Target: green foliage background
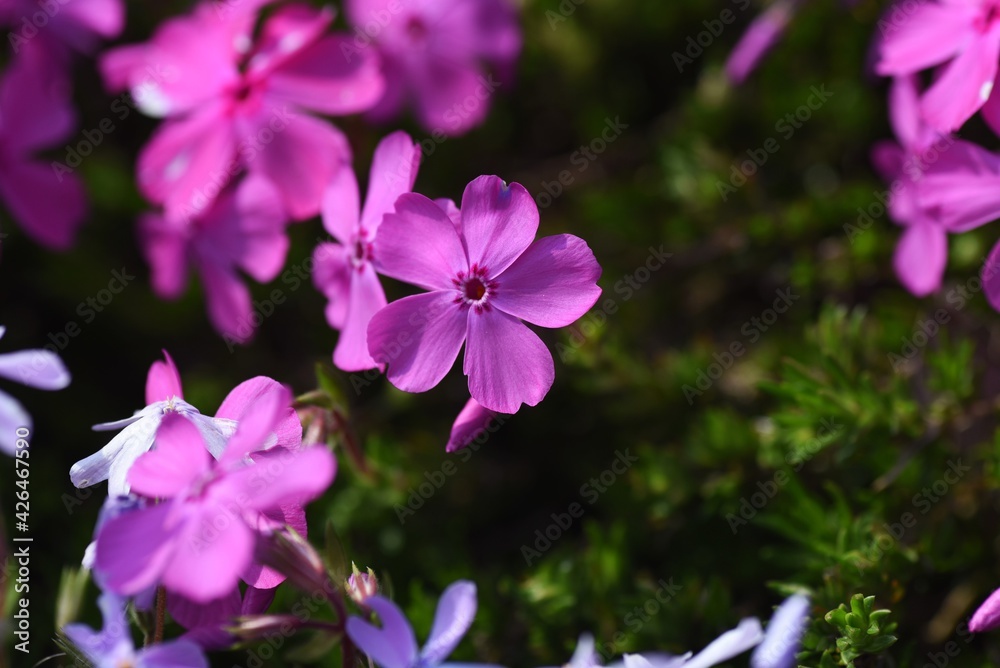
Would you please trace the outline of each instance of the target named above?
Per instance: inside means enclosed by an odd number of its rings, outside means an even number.
[[[457,199],[470,179],[491,172],[540,194],[567,169],[574,182],[542,212],[541,235],[569,232],[587,239],[603,266],[601,311],[568,330],[541,333],[557,358],[557,382],[544,402],[515,416],[474,453],[448,456],[443,444],[468,391],[457,369],[433,393],[407,396],[380,378],[364,386],[337,372],[340,405],[372,471],[365,476],[343,456],[333,489],[309,510],[313,537],[322,544],[324,521],[331,520],[347,558],[373,568],[425,637],[439,592],[458,577],[477,582],[481,611],[455,658],[513,665],[559,665],[567,660],[580,632],[591,632],[615,652],[696,650],[747,615],[766,617],[790,590],[807,590],[813,597],[812,624],[802,665],[834,665],[850,657],[835,645],[846,632],[822,618],[860,593],[890,612],[897,643],[856,659],[857,666],[922,666],[956,642],[949,666],[983,666],[1000,662],[1000,639],[969,636],[963,623],[1000,581],[997,334],[1000,318],[985,302],[975,278],[996,234],[991,226],[952,240],[947,280],[940,294],[917,300],[899,286],[890,264],[898,229],[882,214],[867,228],[858,227],[858,207],[870,207],[884,189],[867,160],[873,142],[888,137],[884,86],[866,67],[882,4],[868,0],[847,11],[831,1],[806,4],[782,43],[742,88],[727,86],[720,65],[761,3],[694,0],[529,0],[522,5],[525,48],[515,83],[500,90],[487,123],[467,136],[440,143],[422,165],[417,191]],[[144,208],[131,175],[136,154],[156,123],[133,113],[81,166],[94,208],[77,249],[57,255],[37,248],[4,217],[0,289],[5,351],[42,345],[73,320],[82,328],[61,353],[75,377],[70,389],[53,394],[12,387],[37,419],[31,467],[33,553],[31,591],[34,661],[50,654],[60,570],[77,565],[93,529],[104,488],[76,504],[68,467],[107,441],[89,425],[126,416],[141,406],[146,369],[165,347],[179,364],[188,401],[210,413],[237,382],[264,373],[306,392],[316,387],[315,364],[328,361],[336,338],[323,319],[323,300],[308,282],[253,286],[257,300],[279,289],[288,298],[264,323],[252,345],[232,350],[210,329],[196,285],[177,303],[156,300],[135,239],[133,217]],[[90,63],[78,63],[76,95],[84,128],[96,127],[112,105]],[[125,42],[140,41],[186,2],[133,3]],[[77,308],[123,267],[137,279],[89,324]],[[718,185],[771,136],[780,147],[746,183],[723,201]],[[522,550],[575,501],[586,511],[529,566]],[[728,7],[738,18],[680,72],[674,57]],[[361,180],[382,130],[353,119],[336,120],[352,139]],[[581,488],[627,450],[639,460],[591,504]],[[581,173],[573,152],[598,137],[610,117],[629,126]],[[324,231],[317,220],[293,226],[289,267],[301,266]],[[788,138],[775,125],[806,102],[814,85],[833,95]],[[458,469],[415,513],[399,517],[412,492],[448,462]],[[737,342],[746,350],[700,395],[684,392]],[[637,290],[623,284],[660,247],[673,256]],[[907,358],[905,345],[938,310],[948,320]],[[755,324],[784,289],[797,297],[766,331]],[[1,467],[3,522],[11,529],[13,465]],[[970,468],[941,494],[933,490],[955,461]],[[661,581],[679,588],[668,602],[649,612]],[[251,654],[216,655],[217,665],[245,665]],[[997,144],[977,121],[963,136]],[[81,618],[97,624],[91,584]],[[300,595],[288,588],[272,609],[293,606]],[[891,532],[908,512],[915,520],[896,540]],[[390,296],[408,295],[408,287],[392,284]],[[404,122],[418,141],[427,133]],[[263,665],[298,665],[288,658]]]

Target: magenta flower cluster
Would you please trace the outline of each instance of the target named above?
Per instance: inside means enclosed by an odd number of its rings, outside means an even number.
[[[939,291],[947,264],[949,235],[963,233],[1000,218],[1000,156],[975,143],[958,138],[957,134],[977,113],[994,132],[1000,134],[1000,91],[995,90],[1000,68],[1000,6],[993,0],[931,0],[892,4],[880,19],[874,42],[874,71],[889,78],[889,119],[896,139],[878,143],[872,150],[872,162],[882,178],[890,184],[886,196],[888,216],[904,229],[894,255],[893,265],[902,285],[916,296],[925,296]],[[755,20],[728,60],[726,70],[732,80],[742,82],[775,43],[802,0],[779,0]],[[988,302],[1000,311],[1000,242],[984,260],[981,276]],[[870,224],[871,215],[862,207],[863,224]],[[932,83],[924,89],[921,83],[929,73]],[[848,233],[852,240],[859,230]]]

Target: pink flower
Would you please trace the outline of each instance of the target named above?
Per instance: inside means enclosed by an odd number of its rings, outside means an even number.
[[[891,195],[888,206],[890,217],[906,228],[894,255],[894,267],[903,285],[914,295],[924,296],[939,290],[947,261],[947,227],[942,223],[937,206],[926,207],[921,204],[918,191],[923,187],[925,174],[933,170],[947,169],[951,162],[946,155],[956,141],[936,131],[925,123],[920,115],[918,86],[915,75],[895,78],[890,91],[889,103],[890,119],[899,143],[888,141],[878,143],[873,149],[872,159],[883,178],[891,184]]]
[[[286,218],[277,189],[265,178],[252,174],[213,201],[209,208],[193,219],[174,216],[169,213],[143,215],[139,221],[139,237],[147,261],[151,265],[153,290],[164,299],[177,299],[185,291],[189,269],[193,266],[200,275],[205,292],[208,311],[213,327],[228,340],[243,343],[251,339],[260,321],[255,322],[250,293],[236,270],[241,269],[261,283],[271,281],[279,274],[284,264],[289,244],[286,232]]]
[[[35,241],[51,249],[64,250],[73,245],[78,228],[84,223],[86,212],[86,197],[82,182],[67,168],[57,169],[32,156],[37,152],[60,145],[72,135],[77,120],[70,96],[70,82],[57,58],[39,44],[29,43],[11,59],[0,81],[0,197],[12,216]]]
[[[74,464],[70,471],[70,479],[76,487],[86,487],[105,480],[109,480],[109,495],[114,497],[127,495],[130,491],[127,480],[128,472],[139,457],[153,447],[159,427],[167,414],[177,414],[191,422],[199,431],[209,452],[216,457],[221,456],[228,440],[236,431],[239,421],[248,414],[253,403],[265,394],[284,391],[278,381],[265,377],[255,377],[236,386],[226,397],[214,418],[203,414],[195,407],[184,400],[180,377],[172,358],[164,351],[165,362],[155,361],[147,374],[146,389],[146,406],[130,417],[119,421],[95,425],[95,431],[122,430],[98,452]],[[296,412],[290,407],[276,429],[272,444],[270,439],[267,447],[278,447],[293,451],[300,447],[302,430]]]
[[[384,84],[374,52],[346,58],[340,49],[350,38],[325,34],[334,13],[300,4],[281,5],[266,19],[255,38],[253,31],[260,0],[232,8],[211,1],[198,5],[192,14],[167,21],[146,44],[122,47],[105,54],[101,64],[109,88],[131,87],[139,107],[148,115],[168,118],[140,154],[137,171],[140,189],[153,203],[163,204],[169,217],[192,216],[205,209],[241,168],[271,180],[278,188],[286,211],[297,220],[318,214],[323,189],[351,154],[345,138],[336,128],[300,110],[339,115],[368,110],[382,96]]]
[[[996,0],[942,0],[918,4],[906,16],[893,20],[883,32],[876,72],[883,75],[903,75],[916,73],[926,68],[943,64],[941,71],[921,100],[921,110],[926,121],[933,127],[943,132],[957,130],[989,100],[997,76],[1000,53],[1000,2]]]
[[[345,52],[360,58],[367,50],[369,42],[373,40],[382,56],[386,81],[385,93],[371,114],[377,120],[383,121],[397,116],[405,105],[413,105],[418,120],[425,128],[452,136],[463,134],[483,121],[487,113],[490,95],[499,83],[487,75],[481,63],[488,62],[502,70],[510,69],[520,50],[521,38],[515,6],[507,0],[348,0],[346,10],[356,34],[353,44],[347,44]]]
[[[34,0],[0,0],[0,23],[10,27],[8,39],[15,53],[38,36],[50,43],[68,46],[83,52],[90,52],[96,45],[99,38],[113,38],[118,36],[124,27],[125,9],[121,0],[60,0],[45,2]]]
[[[350,372],[375,368],[376,364],[369,354],[366,337],[370,318],[388,303],[376,272],[380,264],[377,257],[372,254],[378,228],[385,214],[391,212],[397,198],[402,194],[410,192],[416,177],[420,159],[420,149],[404,132],[396,132],[383,139],[375,150],[368,183],[368,195],[363,209],[359,208],[358,186],[352,169],[346,167],[340,170],[326,192],[323,205],[323,221],[325,229],[341,243],[326,243],[319,246],[314,253],[315,267],[313,278],[315,285],[330,300],[326,314],[329,325],[342,331],[332,358],[339,369]]]
[[[289,391],[267,393],[252,404],[218,461],[211,457],[198,430],[187,420],[173,414],[165,417],[157,435],[156,448],[139,458],[128,474],[133,492],[163,502],[107,520],[98,535],[95,565],[110,590],[129,596],[159,582],[171,592],[202,604],[231,594],[242,577],[245,581],[252,565],[258,535],[274,530],[263,514],[290,503],[301,504],[321,494],[332,481],[336,466],[332,454],[324,447],[313,447],[262,462],[253,454],[261,450],[285,418],[291,401]]]
[[[487,410],[514,414],[522,404],[535,405],[545,396],[554,379],[553,357],[540,339],[522,323],[523,319],[543,327],[564,327],[579,318],[594,304],[601,293],[596,281],[602,271],[584,240],[565,234],[534,240],[540,218],[537,207],[525,188],[517,183],[508,186],[497,176],[481,176],[468,185],[462,198],[460,229],[436,202],[417,194],[405,194],[396,201],[396,211],[384,217],[375,248],[384,274],[430,290],[392,303],[374,315],[368,329],[368,348],[376,362],[388,364],[388,379],[400,389],[412,392],[425,391],[437,385],[451,368],[463,344],[467,342],[463,368],[472,397]]]

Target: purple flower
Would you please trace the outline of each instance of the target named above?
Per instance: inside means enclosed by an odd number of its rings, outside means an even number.
[[[367,343],[367,328],[372,316],[387,304],[386,298],[377,275],[380,260],[372,254],[377,232],[385,214],[392,212],[397,197],[412,190],[420,160],[420,149],[406,133],[396,132],[383,139],[376,148],[370,172],[367,197],[363,209],[359,205],[358,185],[353,170],[346,166],[340,170],[326,190],[322,210],[324,227],[340,244],[322,243],[314,252],[315,269],[313,279],[316,286],[330,301],[325,313],[329,324],[341,332],[333,357],[334,364],[343,371],[353,372],[375,368],[376,364],[369,354]]]
[[[261,569],[254,569],[254,555],[258,534],[274,531],[274,523],[264,515],[290,504],[302,504],[326,490],[333,478],[336,464],[329,450],[319,445],[296,452],[283,449],[281,456],[257,460],[255,453],[265,449],[286,416],[292,399],[289,391],[265,393],[250,407],[218,460],[212,458],[197,427],[177,414],[166,415],[158,431],[155,449],[139,457],[127,475],[134,493],[163,502],[107,520],[98,537],[95,566],[113,592],[129,596],[158,583],[174,593],[202,604],[230,594],[241,578],[255,586]]]
[[[99,634],[83,624],[71,624],[64,627],[63,632],[95,668],[120,668],[127,665],[136,668],[209,668],[208,660],[196,644],[184,639],[151,645],[136,652],[125,615],[125,600],[106,592],[97,601],[103,615],[104,627]]]
[[[305,111],[339,115],[366,111],[382,96],[384,85],[376,53],[362,53],[348,60],[340,51],[350,38],[325,34],[334,17],[332,9],[315,9],[303,3],[285,4],[274,10],[255,33],[258,9],[267,2],[245,0],[232,8],[213,2],[200,2],[192,14],[165,21],[147,43],[120,47],[104,54],[101,65],[109,89],[131,88],[140,109],[148,115],[167,118],[140,154],[137,169],[140,190],[152,202],[163,205],[169,216],[190,216],[206,208],[233,174],[244,168],[273,182],[289,215],[298,220],[318,214],[323,189],[351,154],[345,138],[338,130]]]
[[[0,354],[0,377],[31,387],[46,390],[59,390],[68,386],[71,379],[69,373],[60,359],[56,354],[47,350],[33,349],[10,353]],[[17,440],[27,440],[33,424],[31,417],[20,403],[8,394],[0,391],[0,452],[13,456],[17,448]],[[6,328],[0,325],[0,339],[5,334]]]
[[[72,105],[70,81],[60,60],[39,44],[31,43],[22,48],[10,61],[0,80],[0,198],[14,219],[33,240],[51,249],[66,250],[73,245],[77,231],[84,222],[86,213],[86,197],[82,182],[69,168],[57,162],[55,169],[46,161],[34,158],[35,153],[62,145],[73,133],[77,116]]]
[[[356,34],[353,44],[346,44],[345,54],[352,56],[363,54],[372,40],[381,54],[386,82],[385,93],[370,114],[375,120],[384,121],[396,116],[404,106],[412,106],[419,122],[428,130],[453,136],[462,134],[482,122],[488,111],[490,96],[499,83],[487,74],[481,63],[490,63],[502,71],[510,70],[521,48],[521,37],[516,9],[509,0],[408,0],[402,3],[391,0],[347,0],[346,12]]]
[[[438,604],[429,638],[422,650],[418,649],[413,630],[400,609],[390,601],[378,595],[368,598],[364,603],[379,616],[382,627],[378,627],[358,617],[348,619],[346,631],[351,640],[377,664],[383,668],[431,668],[441,665],[460,665],[445,663],[445,659],[451,654],[470,626],[475,616],[477,606],[475,585],[467,581],[458,581],[449,586],[442,595]],[[460,664],[469,666],[483,664]]]
[[[883,31],[876,71],[883,75],[903,75],[916,73],[926,68],[942,65],[940,72],[921,100],[922,115],[931,126],[943,132],[957,130],[990,99],[997,75],[1000,58],[1000,14],[997,0],[948,0],[918,3],[903,20],[894,21],[892,30]]]
[[[209,207],[194,218],[172,216],[169,212],[142,215],[139,222],[139,235],[146,259],[151,266],[154,291],[164,299],[178,299],[185,291],[189,269],[193,266],[200,275],[205,292],[208,312],[213,326],[229,343],[245,343],[251,338],[260,322],[255,322],[250,292],[237,272],[240,268],[260,283],[269,282],[279,274],[284,264],[289,244],[286,232],[286,217],[279,192],[266,178],[251,175],[212,201]]]
[[[397,387],[408,392],[423,392],[437,385],[451,368],[463,344],[466,348],[463,367],[472,397],[483,407],[496,412],[515,413],[522,403],[534,406],[546,395],[555,377],[552,354],[521,319],[543,327],[564,327],[579,318],[595,303],[601,292],[596,282],[602,271],[586,242],[568,233],[534,240],[539,218],[537,206],[521,184],[507,185],[497,176],[481,176],[468,185],[462,199],[460,229],[436,203],[418,194],[405,194],[397,200],[395,212],[384,217],[375,248],[384,274],[430,290],[392,303],[374,315],[368,329],[369,351],[376,362],[388,364],[387,378]]]

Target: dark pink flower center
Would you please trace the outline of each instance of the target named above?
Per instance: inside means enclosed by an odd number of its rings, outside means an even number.
[[[367,240],[365,232],[361,231],[354,241],[351,247],[350,260],[352,266],[360,272],[367,263],[371,262],[373,254],[373,243]]]
[[[416,16],[412,16],[407,19],[405,27],[406,33],[413,42],[423,42],[426,38],[429,32],[427,24],[422,17]]]
[[[987,0],[982,7],[983,11],[976,21],[976,27],[980,33],[984,33],[993,28],[1000,19],[1000,1],[996,0]]]
[[[459,293],[453,302],[464,308],[473,308],[475,312],[480,314],[491,309],[489,302],[491,297],[495,295],[498,289],[498,282],[487,279],[488,273],[487,268],[473,264],[468,273],[460,272],[452,281]]]

